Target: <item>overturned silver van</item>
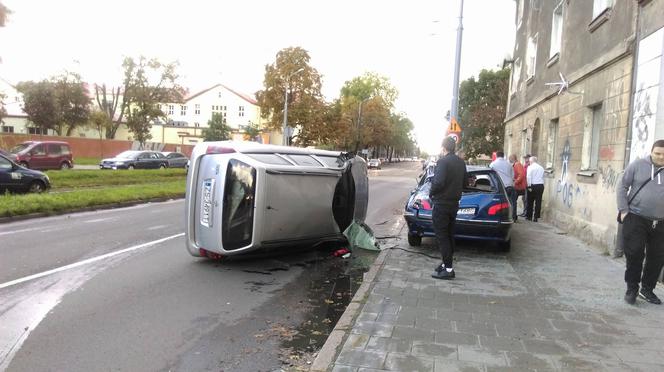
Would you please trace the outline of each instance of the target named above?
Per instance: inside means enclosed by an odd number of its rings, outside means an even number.
[[[222,141],[218,142],[206,142],[196,145],[192,153],[186,188],[186,243],[189,253],[195,256],[219,257],[243,254],[260,249],[277,249],[291,246],[314,245],[321,242],[345,239],[342,233],[353,221],[363,222],[366,216],[368,200],[368,183],[366,161],[348,153],[243,142]]]

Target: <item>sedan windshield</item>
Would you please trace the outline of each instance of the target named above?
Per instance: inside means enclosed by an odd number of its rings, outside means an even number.
[[[124,151],[116,156],[116,158],[120,158],[131,159],[135,158],[141,152],[137,151]]]

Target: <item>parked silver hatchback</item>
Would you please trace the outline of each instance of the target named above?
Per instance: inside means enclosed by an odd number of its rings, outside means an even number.
[[[344,240],[343,231],[354,221],[363,222],[366,216],[368,200],[368,183],[366,162],[361,158],[347,153],[242,142],[223,141],[197,144],[192,153],[190,170],[187,176],[186,201],[186,243],[188,251],[194,256],[222,257],[241,254],[260,249],[272,249],[291,246],[314,245],[321,242]]]

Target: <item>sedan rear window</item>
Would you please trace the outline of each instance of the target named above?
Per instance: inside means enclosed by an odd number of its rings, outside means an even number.
[[[235,159],[231,159],[228,164],[224,189],[222,220],[222,239],[225,250],[233,250],[247,246],[252,243],[253,224],[256,182],[256,170],[249,165]]]
[[[494,192],[498,191],[497,184],[490,173],[468,173],[468,180],[467,185],[464,189],[464,192]]]

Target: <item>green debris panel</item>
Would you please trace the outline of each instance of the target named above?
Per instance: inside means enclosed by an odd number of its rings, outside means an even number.
[[[373,232],[370,227],[365,224],[360,222],[354,221],[343,233],[346,237],[352,249],[359,248],[375,251],[379,251],[380,247],[376,241]]]

